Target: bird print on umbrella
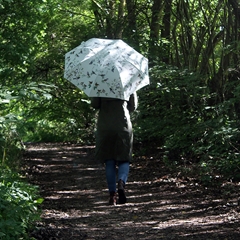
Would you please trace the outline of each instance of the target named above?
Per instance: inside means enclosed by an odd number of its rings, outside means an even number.
[[[86,42],[84,42],[79,46],[69,52],[65,56],[65,68],[64,77],[70,81],[86,93],[90,97],[98,96],[105,97],[112,97],[127,100],[130,94],[148,84],[149,84],[148,67],[148,60],[143,56],[121,40],[97,39],[91,39]]]

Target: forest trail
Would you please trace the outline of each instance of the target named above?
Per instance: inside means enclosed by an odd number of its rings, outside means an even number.
[[[94,148],[90,146],[85,146],[70,144],[38,144],[27,144],[27,150],[24,157],[26,168],[30,182],[40,187],[40,194],[45,199],[42,205],[42,222],[37,223],[37,229],[32,234],[35,239],[68,240],[92,240],[105,239],[110,240],[161,239],[168,240],[172,239],[177,240],[201,239],[208,240],[235,240],[240,239],[240,208],[238,198],[239,184],[229,184],[216,188],[208,189],[192,178],[184,178],[179,174],[169,173],[159,159],[153,157],[140,157],[132,164],[126,191],[128,203],[124,205],[108,206],[108,195],[105,177],[104,168],[94,160]],[[228,195],[226,191],[231,188],[236,193]]]

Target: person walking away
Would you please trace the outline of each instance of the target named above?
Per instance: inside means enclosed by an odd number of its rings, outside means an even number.
[[[95,158],[105,164],[106,179],[110,195],[109,204],[112,205],[116,205],[117,201],[116,186],[116,169],[118,166],[118,172],[117,176],[118,180],[118,204],[125,204],[127,200],[125,193],[125,186],[128,179],[129,170],[129,166],[132,159],[132,152],[133,138],[132,125],[130,117],[130,112],[136,110],[138,102],[136,93],[132,93],[128,101],[112,98],[103,98],[97,97],[91,98],[91,106],[96,109],[99,109],[97,124],[96,139],[96,149]]]

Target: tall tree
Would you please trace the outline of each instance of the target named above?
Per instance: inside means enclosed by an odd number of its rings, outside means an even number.
[[[126,32],[129,37],[130,37],[129,40],[131,44],[132,42],[133,46],[135,46],[138,51],[139,49],[139,41],[140,41],[138,33],[139,30],[137,24],[137,8],[136,1],[134,0],[126,0],[127,12],[127,28]]]
[[[165,0],[164,13],[163,20],[163,27],[161,32],[162,44],[163,50],[164,48],[163,56],[162,60],[167,64],[171,63],[170,62],[170,58],[171,54],[170,49],[171,31],[171,22],[172,4],[172,0]]]
[[[102,31],[103,36],[112,39],[121,39],[124,28],[125,22],[125,9],[126,1],[124,0],[117,0],[119,1],[111,0],[101,1],[91,0],[94,11],[93,11],[99,27],[101,28],[101,33]]]
[[[162,11],[164,7],[164,1],[158,0],[154,0],[152,5],[151,14],[151,18],[150,29],[149,52],[149,56],[150,62],[157,56],[160,54],[159,42],[160,36],[160,31],[161,21]]]

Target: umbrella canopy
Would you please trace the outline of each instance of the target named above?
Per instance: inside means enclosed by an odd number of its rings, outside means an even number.
[[[146,58],[131,47],[121,40],[116,40],[92,38],[72,50],[65,55],[65,66],[64,77],[86,93],[90,97],[103,97],[116,98],[126,100],[128,100],[130,95],[141,88],[149,84],[148,65],[148,59]]]

